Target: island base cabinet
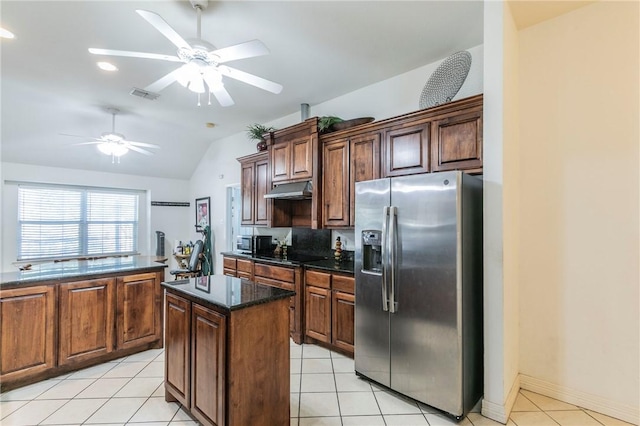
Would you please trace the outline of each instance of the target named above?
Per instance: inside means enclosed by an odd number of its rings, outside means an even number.
[[[162,273],[144,273],[117,278],[117,312],[116,316],[117,344],[118,349],[127,349],[155,342],[161,342],[157,347],[162,347],[162,291],[158,283],[162,281]]]
[[[290,421],[290,381],[289,300],[285,298],[223,313],[209,306],[204,306],[193,300],[182,297],[167,290],[166,294],[165,379],[165,400],[180,402],[193,418],[205,426],[259,426],[288,425]]]
[[[202,424],[219,425],[224,425],[225,413],[225,358],[226,324],[225,316],[194,303],[192,311],[191,370],[191,412]]]
[[[49,286],[38,286],[33,287],[0,291],[0,382],[16,381],[50,369],[55,365],[55,357],[54,344],[56,312],[55,293],[55,287]]]
[[[166,399],[171,401],[176,400],[186,407],[190,408],[190,346],[191,304],[186,299],[167,293],[165,304],[165,315],[166,319],[165,330],[165,377]]]

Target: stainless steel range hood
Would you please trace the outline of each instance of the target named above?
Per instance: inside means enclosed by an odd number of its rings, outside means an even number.
[[[310,181],[306,181],[304,182],[286,183],[278,185],[267,194],[264,195],[264,198],[275,199],[295,199],[299,200],[304,199],[312,199],[312,185]]]

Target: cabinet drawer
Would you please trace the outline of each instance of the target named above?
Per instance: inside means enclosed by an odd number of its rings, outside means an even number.
[[[236,268],[236,258],[224,257],[223,258],[223,267],[228,269],[232,269],[235,270]]]
[[[292,283],[295,281],[294,276],[294,270],[286,268],[256,263],[255,265],[254,274],[256,277],[260,277],[271,278],[276,280],[289,282]]]
[[[330,288],[331,280],[331,275],[327,273],[320,272],[316,271],[308,270],[305,273],[305,284],[323,288]]]
[[[249,280],[251,280],[253,274],[244,272],[238,270],[237,275],[236,274],[237,278],[239,278]]]
[[[241,259],[237,259],[236,263],[237,265],[237,271],[240,272],[240,271],[251,274],[253,271],[253,262],[250,260]]]
[[[223,274],[227,276],[236,277],[236,270],[234,269],[224,268],[223,273]]]
[[[254,281],[257,283],[276,287],[281,288],[288,290],[295,291],[295,287],[294,284],[273,279],[264,277],[255,276]]]
[[[346,292],[344,293],[354,294],[355,285],[355,281],[353,277],[338,275],[333,275],[333,289],[337,291]]]

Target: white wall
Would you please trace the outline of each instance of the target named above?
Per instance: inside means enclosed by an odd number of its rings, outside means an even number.
[[[2,226],[0,240],[2,247],[2,272],[8,272],[17,270],[11,263],[16,261],[17,246],[17,186],[4,183],[8,181],[38,182],[77,185],[145,190],[148,195],[141,200],[140,219],[140,233],[141,237],[139,251],[144,255],[156,255],[155,231],[160,230],[166,233],[165,253],[171,260],[168,270],[176,266],[171,254],[173,250],[173,241],[177,239],[184,240],[189,231],[188,225],[195,221],[193,203],[189,195],[189,182],[185,180],[166,179],[119,174],[36,166],[12,163],[2,163],[1,177],[2,181]],[[150,207],[150,201],[191,201],[192,207]]]
[[[522,387],[596,410],[638,424],[640,383],[639,358],[639,190],[639,8],[638,2],[601,1],[520,31],[520,138],[521,142],[520,225],[520,366]]]
[[[310,116],[334,115],[346,119],[371,116],[379,120],[401,115],[418,109],[419,97],[428,78],[442,61],[438,61],[372,85],[320,104],[310,106]],[[222,257],[218,254],[226,248],[225,223],[225,213],[226,209],[225,186],[240,182],[240,168],[236,158],[256,152],[255,142],[249,141],[244,133],[240,133],[212,143],[191,179],[191,198],[211,196],[212,200],[211,226],[215,245],[212,250],[216,265],[215,271],[219,273],[222,269]],[[468,49],[472,56],[472,63],[469,75],[454,100],[482,93],[483,51],[482,45]],[[279,128],[283,128],[300,122],[300,113],[298,112],[265,124]]]
[[[486,2],[484,12],[484,73],[486,77],[484,82],[483,159],[484,193],[484,348],[485,352],[484,391],[482,414],[495,420],[506,423],[519,388],[518,380],[518,285],[517,281],[518,259],[518,211],[512,207],[518,196],[516,182],[518,165],[517,161],[517,96],[517,37],[514,23],[508,5],[502,2]]]

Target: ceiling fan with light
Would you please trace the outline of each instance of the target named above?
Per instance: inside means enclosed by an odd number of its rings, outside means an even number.
[[[197,12],[197,37],[188,41],[184,39],[161,17],[156,13],[145,10],[135,10],[140,15],[178,48],[177,56],[152,53],[89,48],[89,52],[93,54],[154,59],[175,62],[182,62],[183,65],[162,77],[145,88],[146,91],[155,92],[162,90],[177,80],[183,86],[198,94],[198,107],[200,103],[200,94],[208,92],[210,106],[212,93],[223,107],[235,104],[223,83],[223,76],[238,80],[272,93],[277,94],[282,91],[282,85],[222,64],[236,60],[269,54],[267,47],[258,39],[219,49],[201,38],[201,12],[208,7],[208,0],[189,0]]]
[[[109,108],[106,110],[112,114],[112,127],[111,132],[105,132],[98,138],[68,134],[60,134],[64,136],[78,137],[92,140],[90,141],[78,143],[73,145],[91,145],[95,144],[100,152],[104,154],[112,156],[112,163],[120,162],[120,157],[124,155],[131,150],[149,156],[154,154],[145,148],[159,149],[160,146],[153,144],[127,140],[124,135],[115,131],[115,117],[119,110],[114,108]]]

